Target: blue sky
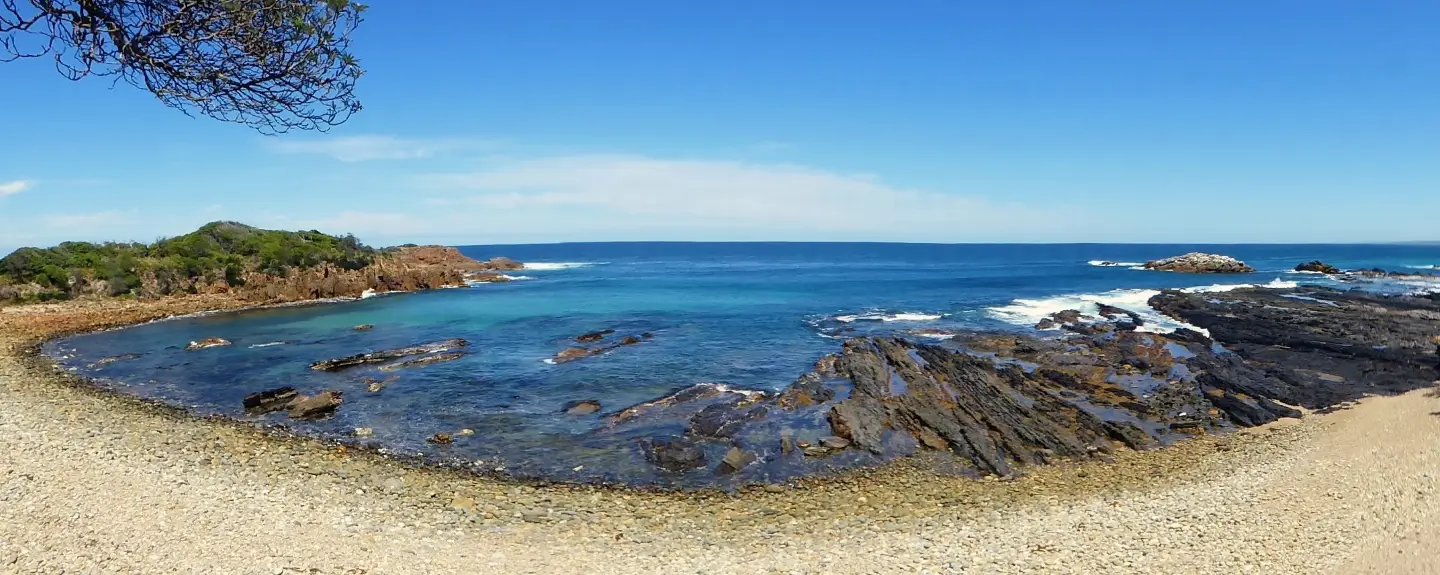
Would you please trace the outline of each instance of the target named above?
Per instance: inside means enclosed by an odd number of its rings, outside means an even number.
[[[368,73],[358,87],[366,110],[328,134],[259,135],[241,126],[185,117],[138,90],[101,79],[71,83],[42,60],[0,64],[0,251],[70,239],[152,240],[219,219],[358,235],[368,242],[511,243],[600,240],[878,240],[915,241],[1324,242],[1438,240],[1440,231],[1440,3],[1327,1],[1095,2],[810,1],[414,2],[374,0],[354,47]]]

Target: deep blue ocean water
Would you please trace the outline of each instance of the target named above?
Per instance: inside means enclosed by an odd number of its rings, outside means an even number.
[[[644,460],[635,444],[640,437],[681,431],[679,427],[607,432],[600,415],[576,417],[557,413],[568,400],[599,399],[608,413],[703,381],[756,390],[780,390],[841,344],[839,338],[862,333],[909,332],[923,338],[961,329],[1026,330],[1047,313],[1103,301],[1147,314],[1155,328],[1167,328],[1165,320],[1142,308],[1154,289],[1243,284],[1340,284],[1323,275],[1287,273],[1299,262],[1319,259],[1342,268],[1378,268],[1434,274],[1425,267],[1440,264],[1440,246],[1286,245],[1030,245],[601,243],[463,247],[462,252],[479,259],[503,255],[531,264],[512,282],[422,293],[384,296],[348,303],[262,310],[179,319],[69,338],[49,344],[46,351],[77,372],[124,392],[180,404],[202,414],[220,414],[288,425],[307,433],[348,437],[357,426],[374,429],[373,441],[398,452],[481,463],[476,466],[526,476],[689,485],[716,482],[706,469],[679,477],[656,472]],[[368,393],[360,376],[385,376],[368,369],[329,373],[308,369],[312,361],[456,337],[471,341],[464,359],[396,372],[400,377],[378,393]],[[294,423],[281,414],[246,417],[240,403],[246,393],[291,384],[305,393],[334,388],[345,392],[345,404],[333,419]],[[1204,276],[1133,270],[1128,265],[1191,251],[1222,253],[1244,259],[1261,272],[1239,276]],[[558,365],[545,362],[580,334],[609,327],[619,336],[651,332],[654,339],[600,356]],[[1431,281],[1367,283],[1367,289],[1405,291],[1438,287]],[[462,428],[476,431],[446,446],[427,445],[425,437]],[[186,352],[185,343],[209,337],[228,338],[233,346]],[[740,475],[720,482],[762,479],[813,469],[766,469],[767,477]],[[132,353],[141,357],[97,366],[97,359]],[[352,331],[357,324],[374,324],[371,331]],[[1105,267],[1093,264],[1103,259],[1122,265]]]

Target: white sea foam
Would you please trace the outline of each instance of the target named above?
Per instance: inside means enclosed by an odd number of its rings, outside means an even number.
[[[729,393],[741,395],[752,400],[765,398],[769,394],[764,391],[736,388],[725,384],[711,383],[702,383],[701,385],[709,386],[721,393]]]
[[[275,342],[271,342],[251,345],[250,348],[261,348],[282,345],[286,342],[280,341]]]
[[[1283,273],[1290,274],[1319,275],[1328,275],[1323,272],[1310,270],[1287,270]]]
[[[1144,264],[1136,262],[1119,262],[1104,260],[1092,260],[1086,263],[1092,266],[1105,267],[1125,267],[1133,269],[1138,268],[1143,269]]]
[[[597,265],[593,262],[528,262],[523,264],[523,269],[538,271],[550,271],[586,267]]]
[[[1149,299],[1159,294],[1160,290],[1142,289],[1118,289],[1098,294],[1070,294],[1038,299],[1016,299],[1009,305],[990,308],[988,312],[993,317],[1005,322],[1029,327],[1058,312],[1073,309],[1081,312],[1082,316],[1092,320],[1100,320],[1099,305],[1104,304],[1136,313],[1144,322],[1136,331],[1167,333],[1184,328],[1209,335],[1206,330],[1166,316],[1148,305]],[[1297,287],[1295,282],[1277,279],[1264,285],[1244,284],[1234,284],[1199,286],[1178,290],[1189,293],[1212,293],[1244,288],[1256,288],[1282,289]]]
[[[372,289],[365,289],[360,296],[360,299],[366,299],[377,296],[376,290]]]
[[[940,319],[944,316],[940,314],[929,314],[909,312],[904,312],[895,314],[873,313],[837,316],[834,320],[844,323],[850,323],[856,321],[881,321],[890,322],[894,321],[907,322],[916,322],[931,321]]]
[[[1440,270],[1440,265],[1435,265],[1411,265],[1406,267],[1413,269],[1432,270]]]
[[[1238,289],[1249,288],[1286,289],[1298,287],[1298,283],[1293,281],[1288,281],[1277,278],[1266,284],[1215,284],[1207,286],[1198,286],[1186,288],[1181,288],[1179,291],[1186,293],[1215,293],[1231,291]]]
[[[947,340],[955,336],[953,332],[938,330],[917,330],[908,333],[915,336],[930,339]]]
[[[555,365],[558,363],[552,358],[547,358],[542,360],[544,364],[545,363],[551,365]]]
[[[535,279],[530,276],[513,276],[502,274],[501,278],[502,277],[510,281],[528,280]]]

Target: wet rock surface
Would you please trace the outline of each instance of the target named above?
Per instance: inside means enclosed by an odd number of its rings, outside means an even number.
[[[191,341],[186,347],[187,350],[197,350],[231,345],[231,342],[222,338],[214,337],[196,341]]]
[[[1342,270],[1326,263],[1317,260],[1297,265],[1293,270],[1301,272],[1312,272],[1328,274],[1339,274]]]
[[[313,396],[299,397],[289,404],[289,417],[296,419],[315,419],[327,417],[334,414],[343,402],[342,392],[328,390],[320,392]]]
[[[588,415],[596,413],[602,409],[602,403],[598,400],[591,399],[589,400],[579,400],[569,402],[562,407],[561,413],[572,416]]]
[[[331,371],[371,363],[379,363],[410,356],[444,352],[465,347],[469,344],[465,339],[449,339],[436,342],[403,348],[364,353],[345,357],[320,361],[311,364],[311,369],[326,371]]]
[[[1427,297],[1389,297],[1328,290],[1237,290],[1219,293],[1162,292],[1150,305],[1208,332],[1186,329],[1164,334],[1136,331],[1143,322],[1134,311],[1103,305],[1098,319],[1060,312],[1055,319],[1076,322],[1052,336],[968,332],[936,345],[878,336],[849,339],[839,354],[822,359],[815,368],[778,393],[741,393],[716,385],[691,386],[661,399],[622,410],[608,419],[612,430],[683,424],[684,435],[652,438],[640,442],[649,462],[669,471],[700,468],[705,458],[722,460],[712,471],[723,476],[756,470],[823,465],[840,455],[885,459],[925,451],[952,453],[963,467],[979,474],[1012,475],[1028,467],[1066,459],[1107,458],[1117,449],[1149,450],[1197,435],[1302,416],[1298,407],[1322,409],[1375,393],[1401,393],[1429,385],[1439,377],[1436,336],[1440,334],[1440,302]],[[737,449],[757,458],[738,466],[724,463]]]
[[[653,338],[653,334],[647,332],[639,335],[626,336],[618,340],[589,347],[571,346],[557,353],[549,362],[556,364],[561,364],[585,358],[604,354],[619,348],[638,344]],[[614,330],[603,330],[582,335],[575,338],[576,342],[599,342],[609,335],[614,333]]]
[[[1144,264],[1145,269],[1177,272],[1184,273],[1212,273],[1219,274],[1250,273],[1256,271],[1252,267],[1237,259],[1227,256],[1195,252],[1179,256],[1151,261]]]

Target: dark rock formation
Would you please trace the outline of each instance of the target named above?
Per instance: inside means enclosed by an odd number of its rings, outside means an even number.
[[[246,410],[253,413],[264,413],[289,409],[290,405],[298,399],[298,392],[295,387],[285,386],[247,395],[243,400],[243,405]]]
[[[1178,272],[1183,273],[1210,273],[1223,274],[1250,273],[1256,271],[1241,261],[1227,256],[1194,252],[1179,256],[1148,262],[1143,266],[1147,269]]]
[[[441,432],[443,433],[437,433],[426,439],[428,443],[440,445],[447,445],[453,443],[453,438],[450,434]]]
[[[313,396],[303,397],[294,400],[289,406],[289,417],[296,419],[318,419],[332,415],[343,402],[342,392],[330,390],[320,392]]]
[[[1317,409],[1360,398],[1366,394],[1398,394],[1425,386],[1438,379],[1436,349],[1431,339],[1440,331],[1440,302],[1427,297],[1373,295],[1360,292],[1313,288],[1302,290],[1240,290],[1209,294],[1163,293],[1151,299],[1150,306],[1210,332],[1210,336],[1235,353],[1231,356],[1197,358],[1210,373],[1249,375],[1238,388],[1211,383],[1213,387],[1238,394]],[[1270,377],[1259,380],[1259,372]]]
[[[708,405],[691,417],[686,432],[691,435],[708,438],[730,438],[750,421],[762,418],[768,413],[769,407],[765,405],[755,405],[755,401],[749,397],[738,396],[729,401],[722,401]]]
[[[587,400],[582,400],[567,402],[561,410],[561,413],[572,416],[587,415],[593,414],[599,412],[602,408],[601,404],[598,400],[591,399]]]
[[[615,333],[615,329],[606,329],[584,334],[576,337],[575,341],[579,343],[592,343],[600,341],[606,336]]]
[[[1297,265],[1293,270],[1301,272],[1317,272],[1327,274],[1337,274],[1342,273],[1340,269],[1317,260]]]
[[[561,364],[589,357],[606,353],[621,347],[634,345],[653,338],[653,334],[647,332],[637,336],[627,336],[617,341],[592,347],[569,347],[557,353],[550,361],[555,364]],[[577,340],[600,334],[596,337],[596,341],[608,334],[604,332],[594,332],[596,333],[582,335]],[[613,333],[612,329],[609,333]]]
[[[389,372],[412,367],[421,367],[432,364],[451,361],[459,359],[466,354],[459,352],[453,352],[449,353],[440,353],[400,362],[384,365],[378,368],[381,371]]]
[[[490,269],[504,271],[522,270],[525,266],[521,263],[506,257],[495,257],[483,263]]]
[[[683,438],[661,438],[642,441],[642,446],[648,459],[656,466],[667,471],[680,472],[705,466],[705,455],[699,444],[691,440]]]
[[[776,403],[783,409],[791,410],[818,405],[829,401],[835,397],[834,390],[824,385],[820,375],[822,372],[834,376],[834,356],[825,356],[832,359],[827,364],[823,358],[821,363],[817,365],[817,372],[805,374],[780,394],[776,399]]]
[[[370,363],[378,363],[409,356],[443,352],[465,347],[469,343],[463,339],[451,339],[404,348],[365,353],[345,357],[315,362],[310,365],[311,369],[330,371]]]

